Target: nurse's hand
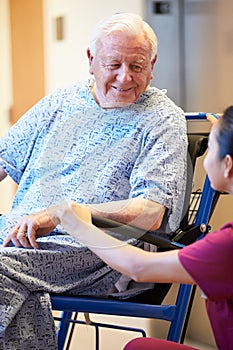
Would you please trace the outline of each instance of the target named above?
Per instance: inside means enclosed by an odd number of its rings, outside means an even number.
[[[220,113],[215,114],[211,113],[206,113],[206,117],[209,122],[210,120],[210,122],[212,125],[218,121],[218,119],[223,115]]]
[[[3,244],[4,247],[8,246],[11,242],[15,247],[33,248],[38,249],[38,245],[36,239],[45,235],[51,232],[60,222],[60,221],[56,214],[57,210],[57,206],[55,206],[48,209],[40,211],[40,212],[26,216],[20,219],[18,223],[6,237]]]
[[[57,207],[56,213],[57,217],[61,223],[61,224],[65,231],[74,236],[73,234],[75,231],[75,238],[79,239],[83,234],[84,232],[88,232],[88,231],[92,225],[93,227],[92,220],[91,211],[88,206],[83,204],[81,205],[76,203],[72,201],[68,201],[70,202],[65,202],[61,204]]]

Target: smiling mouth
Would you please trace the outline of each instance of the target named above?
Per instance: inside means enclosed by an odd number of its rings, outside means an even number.
[[[126,89],[118,88],[114,86],[111,87],[119,92],[127,92],[133,89],[132,87]]]

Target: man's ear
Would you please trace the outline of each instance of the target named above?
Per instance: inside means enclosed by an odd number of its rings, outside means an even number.
[[[87,50],[87,55],[89,62],[89,73],[92,74],[93,74],[92,64],[93,62],[93,57],[91,53],[89,47]]]
[[[155,64],[157,60],[157,55],[155,55],[155,56],[151,61],[151,79],[153,79],[153,69]]]
[[[157,60],[157,55],[155,55],[155,56],[151,61],[151,65],[152,71]]]
[[[232,155],[227,154],[224,159],[224,163],[225,167],[224,172],[224,176],[225,178],[229,177],[233,177],[233,160],[231,156]]]

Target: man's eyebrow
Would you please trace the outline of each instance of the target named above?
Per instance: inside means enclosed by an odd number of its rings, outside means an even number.
[[[132,61],[132,62],[143,63],[147,60],[146,59],[142,57],[135,57]],[[118,57],[109,55],[110,56],[106,55],[105,58],[106,59],[119,61],[122,60]]]
[[[137,58],[132,62],[143,63],[146,61],[144,58]]]

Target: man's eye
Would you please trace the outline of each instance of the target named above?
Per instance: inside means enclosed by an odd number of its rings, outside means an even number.
[[[134,65],[131,67],[133,71],[137,72],[141,72],[143,68],[141,67],[143,66]]]
[[[119,64],[108,64],[110,65],[106,65],[105,67],[110,70],[118,69],[120,66]]]

